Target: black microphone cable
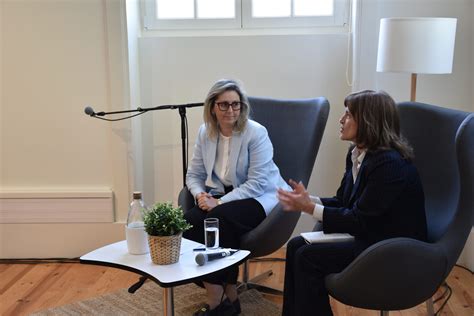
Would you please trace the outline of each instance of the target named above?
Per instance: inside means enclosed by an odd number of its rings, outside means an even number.
[[[87,106],[84,110],[85,114],[90,116],[91,117],[103,120],[110,121],[118,121],[128,119],[136,116],[141,115],[147,112],[148,112],[148,110],[144,110],[139,107],[136,109],[141,112],[139,112],[139,113],[124,117],[115,119],[110,119],[102,117],[100,117],[106,113],[102,112],[97,112],[99,113],[94,112],[93,108],[89,106]]]
[[[186,145],[185,162],[185,171],[187,172],[188,165],[189,161],[189,138],[188,127],[188,123],[187,116],[185,116],[185,123],[184,121],[185,129]]]
[[[145,111],[129,116],[116,119],[110,119],[98,116],[93,115],[95,116],[92,117],[99,119],[109,121],[118,121],[127,119],[146,113],[146,111]]]
[[[442,310],[445,306],[449,300],[452,294],[452,289],[446,281],[441,285],[446,288],[445,289],[444,293],[438,298],[433,301],[433,303],[440,300],[447,295],[445,294],[448,293],[447,297],[446,298],[443,302],[442,304],[434,314],[435,316],[440,315],[440,314]]]

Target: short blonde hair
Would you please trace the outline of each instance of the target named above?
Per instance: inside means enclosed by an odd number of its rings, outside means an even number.
[[[216,105],[215,104],[216,99],[223,93],[227,91],[235,91],[239,95],[241,104],[239,117],[234,127],[234,131],[240,132],[243,131],[246,126],[249,117],[250,105],[245,92],[242,87],[237,81],[229,79],[220,79],[212,86],[208,93],[204,103],[204,111],[203,116],[207,131],[208,136],[211,138],[216,138],[219,131],[218,122],[213,110]]]

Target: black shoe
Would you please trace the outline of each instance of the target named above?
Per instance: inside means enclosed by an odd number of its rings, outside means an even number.
[[[230,302],[229,298],[227,298],[222,302],[225,302],[227,304],[231,304],[233,307],[237,315],[241,313],[241,306],[239,298],[237,298],[234,302]]]
[[[232,304],[228,301],[227,302],[223,301],[217,306],[213,309],[211,310],[209,305],[207,303],[195,312],[194,311],[193,316],[230,316],[237,315],[237,314]]]
[[[203,305],[203,306],[193,313],[193,316],[201,316],[210,315],[211,311],[208,304]]]

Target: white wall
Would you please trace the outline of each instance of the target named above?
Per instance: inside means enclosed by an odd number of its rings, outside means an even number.
[[[345,83],[347,48],[347,34],[233,36],[185,37],[145,37],[140,40],[141,63],[142,101],[145,105],[178,104],[203,101],[208,90],[218,78],[236,78],[242,81],[249,95],[279,98],[306,98],[324,96],[328,98],[331,104],[330,116],[309,187],[311,191],[323,195],[333,194],[339,185],[347,144],[338,140],[338,118],[343,110],[343,99],[351,90]],[[144,133],[149,138],[148,147],[145,151],[147,159],[145,181],[145,188],[153,188],[154,191],[146,191],[149,200],[176,200],[179,191],[182,187],[180,127],[179,115],[174,109],[150,113],[153,118]],[[193,108],[188,110],[190,152],[191,157],[197,130],[202,121],[202,108]],[[311,219],[305,218],[298,230],[310,230],[314,224]]]
[[[38,1],[34,0],[12,1],[0,1],[1,11],[1,130],[0,201],[7,199],[16,206],[10,210],[5,203],[0,203],[0,258],[49,257],[75,257],[97,247],[123,238],[123,225],[130,197],[128,185],[128,167],[127,156],[130,134],[129,123],[113,124],[87,117],[83,112],[85,105],[92,105],[97,110],[116,110],[124,108],[124,80],[123,43],[124,26],[123,11],[120,1],[109,0],[59,1],[50,0]],[[102,194],[113,192],[112,206],[102,211],[112,213],[109,222],[80,222],[81,212],[71,213],[71,218],[58,223],[41,223],[30,216],[20,223],[14,216],[21,217],[24,211],[51,213],[59,200],[64,201],[72,197],[83,199]],[[43,209],[23,210],[29,199],[38,196],[48,200],[49,205]],[[13,214],[7,221],[4,214]]]
[[[225,76],[242,80],[250,95],[280,98],[297,98],[327,96],[331,104],[331,114],[309,186],[310,191],[320,195],[333,194],[340,180],[344,155],[347,145],[339,141],[337,135],[338,126],[337,119],[342,110],[344,96],[352,90],[345,83],[345,71],[347,52],[347,34],[314,35],[179,37],[160,37],[148,36],[140,39],[142,98],[143,105],[178,104],[202,101],[207,91],[214,81]],[[367,89],[382,89],[388,91],[398,102],[409,99],[409,74],[376,73],[376,63],[379,23],[380,18],[394,16],[445,16],[458,18],[457,35],[453,75],[419,75],[417,100],[473,112],[472,44],[473,40],[472,0],[357,0],[354,5],[358,19],[357,28],[354,90]],[[144,150],[145,190],[149,200],[176,200],[177,194],[182,185],[179,114],[168,110],[154,113],[144,126],[143,132],[150,147]],[[191,155],[196,130],[201,121],[202,108],[188,110]],[[313,222],[311,218],[303,215],[294,234],[311,229]]]
[[[140,58],[138,41],[141,36],[141,25],[140,21],[141,17],[139,2],[138,0],[128,0],[125,4],[126,17],[127,53],[127,77],[128,89],[124,89],[126,93],[129,90],[129,103],[132,109],[141,104],[141,99],[140,65]],[[130,187],[135,191],[143,191],[143,179],[144,169],[142,164],[143,158],[143,145],[141,129],[142,117],[131,120],[132,131],[141,131],[132,133],[132,152],[130,152],[130,160],[133,166],[129,171],[130,177]]]
[[[351,88],[346,86],[345,73],[347,50],[347,34],[314,35],[179,37],[160,37],[148,36],[140,39],[141,63],[142,100],[144,105],[177,104],[202,101],[208,89],[217,78],[230,77],[242,80],[250,95],[292,98],[327,96],[331,104],[331,113],[310,184],[309,189],[316,194],[324,195],[333,194],[339,182],[346,144],[339,142],[337,135],[337,119],[342,110],[342,101]],[[356,54],[358,59],[353,62],[356,73],[353,90],[367,89],[385,89],[399,102],[409,98],[409,74],[375,73],[379,21],[381,17],[418,15],[423,16],[453,16],[458,18],[458,34],[453,75],[419,76],[418,101],[441,104],[464,110],[473,110],[472,87],[472,56],[471,52],[472,44],[472,3],[467,0],[443,0],[391,1],[359,0],[354,4],[359,18]],[[144,126],[143,132],[148,144],[154,144],[144,151],[145,189],[149,202],[159,200],[176,200],[177,194],[182,185],[181,170],[180,126],[178,113],[169,110],[154,113]],[[190,127],[190,154],[198,125],[202,122],[201,109],[190,109],[187,114]],[[310,218],[303,216],[295,232],[310,229],[313,223]]]
[[[452,17],[458,19],[457,24],[453,69],[453,73],[444,75],[418,75],[417,88],[417,101],[465,111],[474,112],[474,1],[470,0],[358,0],[359,4],[360,30],[359,37],[356,41],[358,46],[357,51],[359,58],[356,62],[358,71],[356,75],[356,86],[360,89],[382,89],[388,92],[398,101],[404,101],[409,100],[410,92],[410,74],[392,73],[379,73],[375,72],[377,57],[377,50],[380,19],[388,17]],[[474,270],[474,233],[472,232],[459,261],[462,265],[467,266],[470,270]]]
[[[174,109],[150,113],[132,121],[141,134],[131,133],[129,121],[109,123],[89,118],[83,114],[84,105],[92,105],[97,110],[119,110],[130,107],[201,102],[213,82],[222,77],[234,77],[242,80],[250,95],[283,98],[301,98],[326,96],[332,105],[330,115],[309,188],[314,193],[324,195],[332,194],[339,183],[346,145],[338,140],[337,120],[342,110],[343,97],[351,91],[345,82],[346,34],[180,37],[141,37],[136,21],[125,30],[124,0],[25,0],[21,1],[3,0],[0,4],[1,23],[0,132],[0,199],[19,196],[23,199],[35,196],[87,196],[113,193],[113,222],[18,223],[0,224],[0,258],[29,257],[73,257],[106,243],[123,238],[123,226],[132,189],[143,189],[148,204],[158,200],[175,200],[182,184],[179,115]],[[459,18],[453,75],[419,76],[418,100],[474,111],[473,57],[474,47],[473,2],[469,0],[358,0],[360,4],[360,44],[356,62],[356,88],[385,89],[399,101],[408,99],[409,75],[375,72],[379,18],[391,16],[451,16]],[[188,109],[191,151],[201,117],[201,108]],[[312,225],[311,219],[303,218],[297,230],[309,230]],[[127,9],[137,18],[136,1],[127,1]],[[133,172],[132,166],[138,166],[142,173]],[[134,153],[130,144],[132,137],[135,146]],[[0,211],[0,223],[5,219]],[[140,153],[140,144],[146,149]]]
[[[384,89],[398,101],[404,101],[409,100],[410,84],[410,74],[396,73],[379,73],[375,72],[377,57],[377,50],[380,19],[388,17],[453,17],[458,19],[456,37],[453,70],[453,74],[439,75],[418,75],[417,96],[417,101],[468,111],[474,111],[473,84],[473,10],[474,2],[470,0],[360,0],[362,12],[360,12],[361,24],[359,43],[359,59],[357,60],[359,72],[356,81],[359,89]]]

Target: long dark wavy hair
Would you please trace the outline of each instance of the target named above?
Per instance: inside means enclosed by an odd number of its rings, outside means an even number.
[[[400,134],[400,122],[398,109],[395,102],[391,96],[384,91],[363,90],[363,91],[352,93],[345,98],[344,104],[353,116],[358,126],[355,143],[359,147],[365,148],[370,152],[381,150],[396,149],[404,159],[412,160],[414,156],[412,147],[408,143]]]

